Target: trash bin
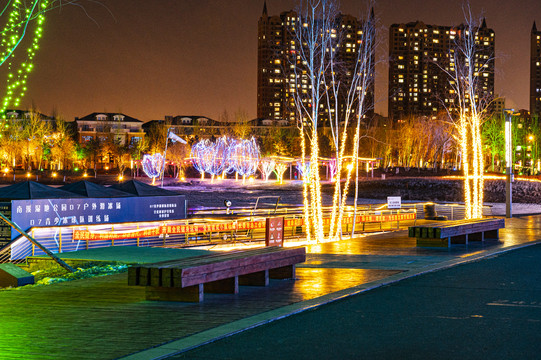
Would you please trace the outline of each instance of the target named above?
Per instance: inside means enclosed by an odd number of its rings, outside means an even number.
[[[428,220],[435,218],[437,214],[436,213],[436,209],[435,204],[426,204],[423,206],[424,214],[424,218]]]
[[[424,214],[424,219],[427,220],[441,220],[445,221],[447,220],[447,216],[443,216],[443,215],[438,216],[436,212],[436,204],[426,204],[423,206]]]

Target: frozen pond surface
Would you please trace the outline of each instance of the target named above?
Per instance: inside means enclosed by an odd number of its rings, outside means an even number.
[[[165,186],[167,189],[177,191],[186,196],[189,208],[198,207],[224,207],[224,200],[230,200],[233,207],[240,207],[253,206],[259,197],[275,197],[273,198],[262,198],[259,202],[270,203],[276,203],[276,196],[280,196],[280,204],[287,204],[291,205],[302,204],[303,200],[302,191],[302,182],[298,181],[289,181],[282,185],[280,185],[273,181],[263,182],[259,180],[254,183],[247,183],[243,185],[241,181],[229,180],[215,180],[213,184],[208,179],[204,181],[192,180],[189,184]],[[331,204],[332,198],[324,193],[324,204]]]

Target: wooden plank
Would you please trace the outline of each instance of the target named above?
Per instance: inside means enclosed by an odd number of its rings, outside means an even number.
[[[161,275],[161,269],[159,268],[150,268],[150,286],[156,287],[160,287],[162,286]]]
[[[236,276],[234,277],[210,282],[204,283],[204,292],[211,293],[218,293],[237,294],[239,291],[239,286],[238,277]]]
[[[172,273],[173,269],[169,268],[162,268],[161,271],[161,286],[164,287],[173,287],[173,278]]]
[[[474,233],[486,231],[495,230],[501,228],[496,222],[491,224],[475,225],[475,224],[456,226],[455,227],[443,228],[441,230],[441,237],[453,236],[464,235],[470,233]]]
[[[200,266],[206,264],[220,263],[227,260],[231,260],[245,257],[258,255],[262,254],[281,253],[284,251],[291,251],[298,248],[290,248],[284,249],[280,247],[268,247],[266,248],[262,248],[243,251],[236,251],[228,253],[223,253],[210,255],[206,255],[184,259],[148,264],[141,265],[138,267],[157,267],[161,268],[170,267],[180,267],[187,268],[191,266]]]
[[[229,259],[233,259],[248,256],[252,256],[260,254],[271,253],[291,250],[296,248],[289,248],[285,249],[280,247],[265,247],[263,248],[244,250],[239,250],[209,255],[205,255],[176,260],[172,260],[150,264],[141,265],[143,266],[168,267],[175,267],[188,265],[193,263],[196,264],[208,264],[216,262],[220,262]]]
[[[213,282],[254,273],[267,273],[270,269],[290,266],[306,261],[306,249],[302,247],[292,248],[268,247],[246,251],[238,251],[228,254],[213,255],[209,258],[201,257],[186,259],[179,261],[170,261],[130,268],[132,275],[137,281],[132,280],[131,284],[158,288],[179,287],[183,288],[205,283]],[[263,281],[258,281],[264,284],[268,282],[263,274]]]
[[[203,301],[204,296],[203,283],[198,285],[192,286],[184,288],[175,288],[157,287],[147,286],[145,290],[146,300],[157,301],[169,301],[192,302],[199,302]]]
[[[129,267],[128,270],[128,285],[131,286],[139,285],[138,279],[139,267]]]
[[[243,275],[269,269],[281,267],[303,262],[304,258],[298,256],[261,263],[255,263],[243,266],[213,272],[203,273],[192,273],[191,276],[182,276],[181,279],[182,287],[190,286],[196,284],[219,280],[230,277]]]
[[[294,265],[290,265],[282,267],[271,269],[269,271],[269,275],[271,279],[294,279],[295,277],[295,265],[293,264]]]
[[[239,276],[239,285],[248,286],[268,286],[269,284],[269,269],[261,271],[247,274]]]
[[[417,238],[416,245],[419,247],[449,247],[448,239],[435,238],[429,239],[431,238]]]
[[[485,231],[484,234],[485,239],[490,239],[492,240],[497,239],[495,240],[499,239],[499,229],[494,229],[496,230]]]
[[[240,266],[249,265],[253,263],[277,260],[287,257],[302,256],[306,257],[306,250],[303,246],[302,248],[286,249],[284,251],[245,257],[241,257],[234,259],[214,263],[198,265],[193,267],[187,267],[183,269],[183,276],[189,276],[193,273],[207,272],[211,272],[223,270],[226,271],[231,268]]]
[[[473,219],[471,220],[461,220],[428,224],[409,228],[409,236],[415,234],[415,237],[420,238],[446,238],[452,236],[458,236],[475,233],[494,230],[505,227],[505,219]]]
[[[140,268],[139,269],[139,278],[138,285],[143,286],[151,285],[150,284],[150,268],[146,267],[142,267]]]

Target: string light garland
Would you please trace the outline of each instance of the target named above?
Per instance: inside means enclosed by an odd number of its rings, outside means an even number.
[[[283,176],[288,167],[288,165],[284,163],[277,163],[275,167],[274,172],[277,177],[279,184],[283,184]]]
[[[190,158],[194,167],[201,175],[203,180],[205,172],[210,172],[209,170],[212,157],[213,145],[208,139],[204,139],[192,146]]]
[[[311,166],[309,161],[304,163],[304,165],[301,161],[297,161],[296,163],[296,167],[298,171],[300,176],[303,180],[305,182],[309,183],[310,181]]]
[[[194,145],[191,150],[191,157],[193,166],[202,174],[202,178],[204,178],[204,173],[208,173],[212,175],[212,179],[216,176],[225,174],[235,172],[245,178],[255,174],[258,167],[260,154],[258,146],[254,138],[247,140],[244,139],[240,140],[223,137],[214,142],[206,139],[199,142]]]
[[[7,18],[0,33],[0,66],[7,64],[5,86],[5,92],[2,99],[0,113],[4,113],[9,106],[18,107],[27,90],[26,85],[29,73],[35,68],[33,62],[39,47],[39,42],[43,34],[43,27],[45,20],[45,13],[53,8],[55,1],[41,0],[27,1],[19,0],[9,1],[0,14]],[[31,34],[26,51],[16,51],[19,47],[29,32]],[[32,30],[30,25],[34,25]]]
[[[260,170],[261,172],[265,178],[265,181],[269,181],[268,180],[271,174],[274,170],[276,166],[276,162],[272,159],[263,159],[262,161],[261,159]]]
[[[160,176],[162,169],[165,164],[164,159],[161,153],[157,153],[153,155],[144,154],[142,162],[143,172],[150,178],[152,179],[152,184],[154,184],[156,178]]]
[[[331,180],[331,182],[337,181],[336,180],[337,170],[337,160],[334,158],[330,160],[329,159],[328,163]]]
[[[255,174],[257,170],[259,162],[260,154],[259,148],[253,136],[250,140],[245,140],[245,139],[237,141],[231,146],[228,155],[231,165],[237,173],[245,179],[245,178]]]

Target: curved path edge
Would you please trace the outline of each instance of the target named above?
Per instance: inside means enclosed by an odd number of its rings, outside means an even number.
[[[292,304],[229,323],[192,335],[160,345],[129,355],[119,358],[123,360],[158,360],[167,358],[196,348],[259,326],[309,310],[315,309],[326,304],[375,289],[393,284],[406,279],[433,272],[447,269],[456,266],[481,260],[511,251],[530,246],[541,244],[541,240],[480,253],[475,253],[469,256],[441,262],[418,271],[404,271],[379,280],[363,284],[328,294],[312,299]]]

